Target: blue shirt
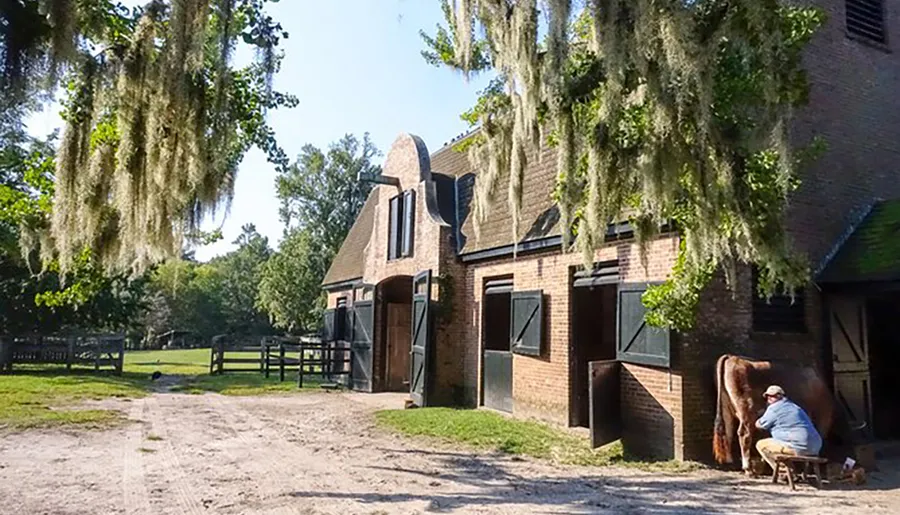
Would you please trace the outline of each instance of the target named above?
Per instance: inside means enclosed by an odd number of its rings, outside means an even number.
[[[785,398],[769,405],[763,415],[756,422],[757,427],[769,431],[773,438],[795,449],[800,454],[817,456],[822,446],[822,439],[815,427],[804,410],[789,400]]]

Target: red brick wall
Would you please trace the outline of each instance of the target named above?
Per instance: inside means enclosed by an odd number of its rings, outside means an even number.
[[[722,277],[716,277],[712,284],[701,294],[697,320],[693,330],[677,335],[673,352],[675,367],[683,376],[683,402],[684,422],[683,455],[685,459],[708,461],[711,457],[712,430],[715,416],[716,384],[714,369],[717,358],[726,353],[741,355],[759,359],[775,359],[815,365],[819,365],[821,354],[821,317],[818,294],[814,287],[806,290],[805,305],[807,332],[797,334],[753,332],[752,327],[752,297],[755,293],[749,268],[743,268],[739,271],[734,291],[728,289]]]
[[[339,298],[344,297],[347,299],[347,305],[351,306],[353,302],[353,293],[351,289],[346,289],[342,290],[328,291],[327,294],[327,301],[326,305],[327,309],[333,309],[337,307],[337,302]]]
[[[512,274],[516,291],[541,289],[544,294],[545,353],[540,358],[514,354],[513,367],[514,414],[518,416],[533,417],[564,425],[568,425],[570,396],[569,373],[569,323],[570,275],[572,268],[582,265],[581,254],[562,254],[557,251],[534,255],[472,264],[465,269],[466,273],[464,302],[466,306],[464,317],[454,320],[464,329],[465,355],[464,385],[467,391],[481,392],[481,301],[485,280],[494,277]],[[650,243],[646,270],[641,262],[638,248],[632,241],[612,244],[597,251],[596,261],[619,259],[620,277],[624,283],[663,280],[671,269],[677,249],[677,239],[665,238]],[[647,367],[634,367],[633,379],[628,383],[640,385],[653,397],[665,398],[672,395],[668,390],[668,372],[655,370]],[[681,417],[669,398],[658,408],[673,417]],[[625,402],[623,408],[627,412],[632,409],[631,402]],[[630,420],[640,421],[644,415],[634,414]],[[667,377],[662,389],[659,374]]]
[[[895,99],[900,86],[900,7],[894,2],[886,2],[887,29],[890,53],[846,37],[844,0],[817,0],[810,2],[825,8],[829,20],[809,44],[804,62],[810,82],[809,105],[796,114],[792,135],[799,145],[815,135],[821,136],[827,145],[827,151],[803,176],[803,185],[793,197],[788,220],[792,235],[800,249],[809,253],[814,267],[832,246],[852,218],[853,211],[879,198],[900,197],[900,124],[900,103]]]
[[[632,364],[622,364],[620,371],[622,410],[622,440],[626,451],[641,456],[669,459],[683,459],[682,446],[682,379],[677,371]]]

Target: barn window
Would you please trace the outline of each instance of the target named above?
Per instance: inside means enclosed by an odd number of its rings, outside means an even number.
[[[413,252],[415,215],[415,192],[410,190],[392,198],[389,203],[389,220],[388,251],[387,256],[389,260],[412,256]]]
[[[798,289],[793,298],[789,295],[785,294],[774,295],[768,299],[759,296],[758,291],[759,278],[758,271],[754,266],[752,277],[752,283],[754,287],[752,309],[752,323],[754,331],[765,332],[803,333],[807,331],[805,320],[805,297],[803,289]]]
[[[403,194],[402,206],[403,208],[403,215],[401,223],[402,228],[401,232],[402,236],[401,250],[400,257],[408,257],[413,255],[415,213],[415,190],[409,190]]]
[[[881,44],[886,44],[886,37],[883,0],[846,0],[845,4],[847,33],[851,36],[863,40]]]
[[[333,315],[333,340],[338,341],[346,340],[347,330],[347,323],[346,325],[348,309],[346,297],[340,297],[337,301],[337,305]]]
[[[403,198],[401,194],[392,198],[389,203],[389,223],[388,246],[388,251],[387,256],[388,260],[393,260],[400,257],[402,203]]]

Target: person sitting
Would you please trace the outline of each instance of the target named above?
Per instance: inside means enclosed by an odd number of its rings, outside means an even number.
[[[757,442],[756,447],[763,459],[775,470],[776,466],[773,455],[782,454],[796,456],[818,456],[822,446],[822,439],[806,412],[799,406],[788,399],[783,389],[777,385],[770,385],[763,395],[768,405],[764,413],[756,422],[756,427],[769,432],[772,437],[762,439]]]

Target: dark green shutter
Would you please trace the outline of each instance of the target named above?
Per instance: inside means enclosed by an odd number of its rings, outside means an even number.
[[[324,311],[323,319],[322,340],[326,342],[330,342],[335,340],[335,309],[329,309]]]
[[[663,367],[670,367],[670,333],[668,329],[662,329],[649,326],[645,321],[646,309],[641,301],[641,297],[648,287],[648,283],[637,283],[633,284],[620,284],[618,295],[618,325],[617,360],[624,362]]]
[[[510,334],[511,350],[516,353],[527,355],[538,356],[542,355],[543,331],[543,297],[541,289],[536,291],[516,292],[511,293],[511,330]]]

